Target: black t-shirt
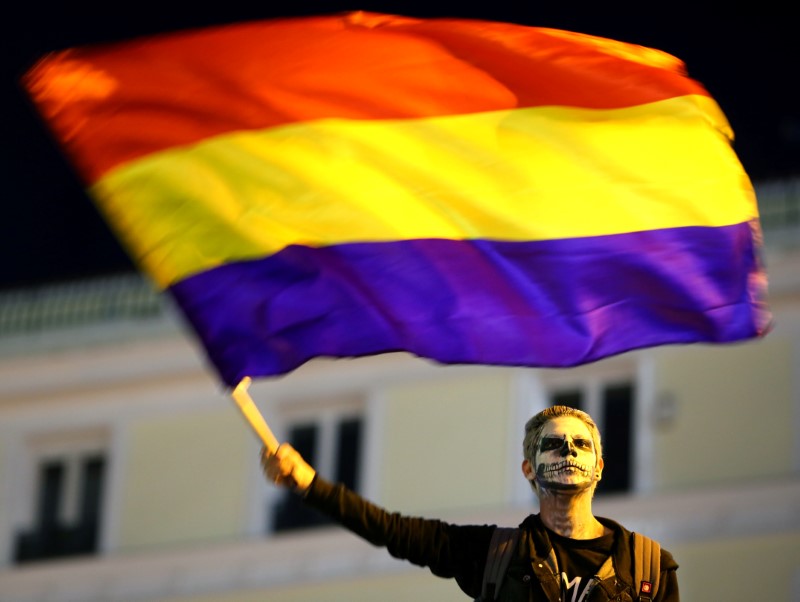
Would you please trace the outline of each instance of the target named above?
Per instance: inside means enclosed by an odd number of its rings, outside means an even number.
[[[580,540],[564,537],[548,529],[548,535],[553,546],[557,561],[563,600],[578,600],[582,599],[585,587],[610,555],[614,540],[614,534],[610,533],[594,539]]]

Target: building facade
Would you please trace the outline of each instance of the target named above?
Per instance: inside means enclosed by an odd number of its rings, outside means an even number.
[[[800,589],[800,270],[800,182],[784,181],[759,186],[774,327],[765,339],[732,345],[673,346],[637,351],[569,370],[437,365],[403,353],[364,358],[312,361],[285,377],[255,381],[250,391],[278,438],[290,441],[327,477],[346,482],[372,500],[392,510],[460,522],[517,525],[537,504],[520,469],[523,426],[529,416],[555,402],[581,407],[595,416],[603,433],[607,469],[595,503],[596,512],[661,541],[677,558],[684,600],[797,600]],[[136,274],[6,293],[0,299],[0,602],[253,602],[465,600],[455,583],[398,560],[322,519],[264,481],[259,468],[259,442],[209,368],[202,351],[173,309]]]

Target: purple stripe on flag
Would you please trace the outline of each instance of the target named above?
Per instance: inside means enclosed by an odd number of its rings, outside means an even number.
[[[550,367],[569,367],[641,347],[678,343],[738,341],[762,334],[769,320],[763,298],[764,277],[759,264],[750,223],[718,228],[691,227],[585,238],[528,242],[468,241],[432,239],[371,243],[350,243],[321,248],[292,246],[264,259],[229,264],[189,277],[170,289],[204,344],[211,360],[225,382],[233,387],[243,377],[280,376],[317,356],[354,357],[401,350],[441,362]]]

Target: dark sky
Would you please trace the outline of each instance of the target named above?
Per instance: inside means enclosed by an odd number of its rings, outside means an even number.
[[[81,7],[81,2],[63,2],[55,9],[33,2],[18,5],[12,16],[1,16],[0,47],[1,74],[3,211],[0,220],[0,241],[4,259],[0,273],[0,289],[66,280],[132,269],[131,264],[83,192],[82,187],[20,89],[17,78],[44,52],[90,43],[111,41],[159,32],[253,19],[359,10],[419,16],[451,16],[497,20],[576,31],[659,48],[684,60],[690,75],[704,84],[724,110],[736,133],[735,148],[747,172],[755,181],[800,174],[800,94],[797,89],[800,31],[788,8],[779,12],[762,3],[728,4],[724,13],[703,16],[678,4],[638,3],[638,10],[608,11],[609,3],[585,3],[598,8],[587,10],[582,4],[566,2],[555,3],[491,1],[480,4],[429,2],[293,2],[292,8],[270,9],[271,1],[249,2],[246,9],[224,0],[203,8],[199,1],[179,10],[167,0],[161,6],[118,2],[102,10]]]

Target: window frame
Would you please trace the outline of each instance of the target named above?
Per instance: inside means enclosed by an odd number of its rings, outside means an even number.
[[[22,533],[32,533],[42,525],[37,525],[41,482],[40,475],[44,465],[59,462],[65,469],[64,485],[57,510],[58,523],[62,526],[73,526],[79,518],[83,486],[82,477],[84,464],[89,458],[100,457],[103,461],[103,477],[97,501],[99,508],[96,527],[97,531],[94,550],[82,555],[99,556],[104,553],[106,545],[111,474],[111,430],[104,426],[68,426],[63,428],[52,428],[44,430],[31,430],[19,434],[15,446],[15,454],[21,461],[16,464],[13,493],[9,509],[10,513],[7,548],[4,553],[4,564],[17,566],[72,557],[77,555],[49,556],[19,562],[16,557],[18,539]]]
[[[349,392],[295,399],[287,399],[271,405],[268,420],[274,433],[279,441],[288,441],[293,427],[308,424],[314,424],[318,428],[316,458],[307,460],[320,475],[328,479],[335,479],[338,458],[337,439],[339,426],[347,420],[358,419],[361,423],[360,430],[360,452],[356,460],[357,490],[364,495],[367,491],[368,475],[368,467],[369,424],[367,395],[357,392]],[[298,533],[305,530],[304,528],[279,530],[275,529],[276,508],[290,494],[286,490],[268,486],[263,496],[264,532],[271,536]]]

